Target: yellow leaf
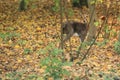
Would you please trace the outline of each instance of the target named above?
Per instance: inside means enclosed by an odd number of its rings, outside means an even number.
[[[8,50],[7,55],[11,56],[9,55],[14,55],[16,53],[9,51]]]
[[[17,62],[20,63],[23,61],[20,59],[18,59]]]
[[[15,48],[18,49],[21,47],[19,45],[15,45]]]
[[[40,31],[42,29],[39,27],[35,30]]]
[[[44,73],[46,71],[43,69],[39,69],[40,74],[41,73]]]
[[[92,64],[96,66],[100,66],[101,65],[96,62],[92,62]]]
[[[95,56],[91,57],[94,59],[92,60],[97,60],[99,58]]]
[[[2,38],[0,38],[0,43],[2,43]]]
[[[110,57],[114,56],[110,53],[106,53],[108,57],[112,58]]]
[[[49,78],[47,79],[49,80],[55,80],[51,77]]]
[[[7,41],[10,43],[8,44],[12,44],[12,40]]]
[[[48,67],[46,66],[42,66],[42,69],[46,69]]]
[[[13,69],[17,69],[17,66],[15,65],[14,64]]]
[[[27,55],[26,58],[27,60],[31,60],[31,59],[30,55]]]
[[[105,63],[102,68],[102,70],[106,71],[107,67],[107,65]]]

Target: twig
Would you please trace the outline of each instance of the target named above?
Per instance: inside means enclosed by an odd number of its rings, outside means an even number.
[[[101,31],[104,26],[104,24],[105,24],[108,17],[109,8],[111,7],[109,7],[106,12],[106,16],[105,14],[106,18],[105,21],[102,23],[100,28],[94,40],[91,44],[87,51],[83,57],[80,62],[77,63],[80,64],[86,59],[86,58],[89,53],[90,50],[98,37]],[[110,5],[111,5],[111,4],[110,3]]]
[[[63,0],[60,0],[60,17],[61,29],[61,44],[60,45],[62,46],[60,46],[63,51],[63,30],[62,25],[63,17],[62,12],[63,14],[63,6],[62,8],[63,4]],[[64,62],[64,52],[62,52],[62,59]]]
[[[91,22],[93,15],[93,14],[95,10],[95,4],[94,5],[94,9],[92,11],[92,15],[90,16],[90,20],[88,24],[87,25],[88,27]],[[79,47],[77,53],[78,55],[82,52],[80,52],[82,47],[83,42],[82,42]],[[96,0],[95,1],[96,4]],[[84,17],[83,16],[83,18],[84,18]],[[78,56],[78,57],[79,57],[80,56]]]

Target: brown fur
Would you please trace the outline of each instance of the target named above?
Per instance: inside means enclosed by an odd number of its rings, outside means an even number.
[[[88,27],[86,23],[82,23],[75,21],[69,21],[71,22],[67,22],[63,23],[62,28],[63,26],[63,34],[66,34],[66,36],[63,40],[63,42],[67,41],[67,40],[71,38],[69,37],[72,37],[74,33],[76,33],[80,36],[79,37],[81,40],[83,42],[87,34],[88,28]]]

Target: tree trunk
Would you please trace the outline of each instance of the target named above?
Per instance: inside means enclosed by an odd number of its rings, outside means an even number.
[[[89,29],[87,39],[87,41],[92,41],[93,37],[94,39],[96,34],[97,29],[95,25],[94,24],[95,20],[96,22],[96,15],[95,8],[95,4],[96,3],[92,4],[91,3],[92,0],[88,0],[88,4],[90,16],[90,18],[89,22],[90,20],[89,25]]]
[[[120,43],[120,32],[119,30],[118,36],[118,40]]]
[[[21,0],[20,4],[19,5],[19,10],[22,11],[26,10],[28,5],[28,1],[26,0]]]

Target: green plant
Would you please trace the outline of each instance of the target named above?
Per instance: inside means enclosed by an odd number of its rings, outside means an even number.
[[[72,0],[72,5],[75,7],[79,7],[81,5],[79,3],[81,2],[78,0]]]
[[[88,5],[87,0],[72,0],[72,3],[73,7],[80,7],[83,8],[81,7],[86,6],[88,9]]]
[[[27,48],[23,50],[25,51],[22,53],[27,54],[29,54],[33,51],[31,49]]]
[[[63,54],[61,54],[62,52],[63,51],[57,48],[54,47],[56,46],[50,45],[47,47],[46,46],[45,52],[47,52],[43,54],[42,52],[43,56],[44,55],[48,54],[48,56],[44,57],[45,58],[40,61],[40,65],[41,67],[46,66],[45,71],[44,75],[45,74],[44,78],[47,80],[50,76],[51,77],[55,80],[62,79],[63,75],[70,75],[68,71],[65,69],[62,68],[65,66],[69,66],[72,64],[69,62],[63,62],[61,58],[59,57]]]
[[[30,74],[29,76],[28,74],[27,80],[37,80],[38,79],[38,75],[34,74]]]
[[[100,47],[104,46],[110,41],[107,39],[105,39],[101,42],[96,42],[96,44]]]
[[[109,38],[111,36],[109,35],[111,30],[110,30],[108,26],[106,25],[104,28],[104,36],[102,37],[107,38]]]
[[[19,10],[22,11],[26,10],[28,5],[28,2],[30,1],[26,0],[21,0],[19,6]]]
[[[60,0],[53,0],[54,2],[54,7],[53,5],[52,9],[54,12],[58,12],[60,9]]]
[[[118,67],[120,67],[120,64],[117,64]]]
[[[74,13],[73,9],[69,8],[71,9],[68,9],[68,16],[73,16],[74,14]]]
[[[115,30],[111,30],[111,35],[112,37],[116,37],[117,36],[117,32]]]
[[[104,78],[104,80],[113,80],[110,75],[105,75]]]
[[[117,20],[119,20],[120,22],[120,16],[119,14]]]
[[[15,32],[8,32],[4,33],[0,33],[0,38],[2,38],[4,42],[6,42],[10,40],[15,39],[15,38],[20,36],[20,34]]]
[[[117,72],[111,71],[109,72],[111,73],[99,72],[98,75],[102,80],[119,80],[120,78],[117,74],[114,74]]]
[[[6,73],[5,78],[5,80],[43,80],[43,78],[38,75],[34,73],[29,74],[25,73],[28,71],[16,71],[12,72]],[[26,74],[27,74],[27,75],[26,76]]]
[[[114,49],[119,55],[120,53],[120,42],[118,40],[114,45]]]
[[[52,7],[52,11],[55,12],[59,12],[60,10],[60,0],[53,0],[54,4]],[[65,8],[64,6],[62,7],[63,11],[63,16],[65,11],[66,13],[65,9],[66,11],[67,9],[67,14],[65,15],[72,16],[74,15],[74,12],[72,8],[66,9]]]
[[[27,40],[18,40],[17,43],[21,46],[26,44],[27,42]]]
[[[17,71],[8,73],[5,75],[6,79],[11,80],[21,80],[22,78],[23,72],[15,72]]]
[[[6,27],[5,30],[10,31],[14,31],[16,29],[13,27]]]

